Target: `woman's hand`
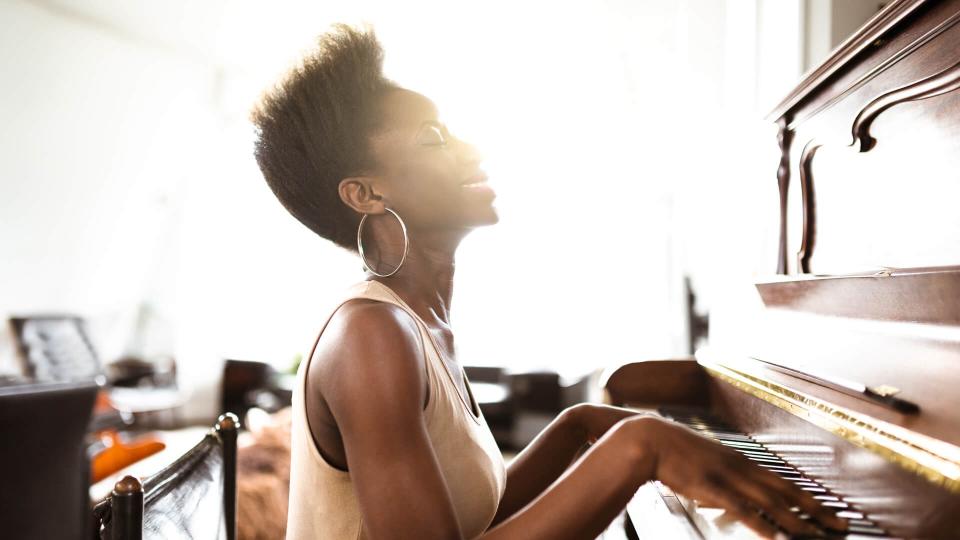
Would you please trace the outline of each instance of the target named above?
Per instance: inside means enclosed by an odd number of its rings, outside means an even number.
[[[768,471],[759,467],[736,451],[714,442],[681,425],[654,417],[636,418],[640,414],[629,409],[593,404],[578,404],[562,412],[585,443],[593,443],[615,426],[626,419],[628,424],[641,427],[637,429],[641,444],[653,457],[652,477],[662,482],[678,493],[712,507],[724,508],[755,531],[766,536],[774,536],[778,530],[760,516],[761,511],[791,532],[813,534],[820,532],[816,527],[802,520],[790,509],[794,507],[811,516],[824,526],[839,530],[846,529],[845,521],[822,506],[808,493]]]
[[[644,445],[653,456],[652,476],[684,496],[698,501],[706,506],[723,508],[752,529],[767,537],[775,536],[778,530],[761,516],[760,511],[791,533],[816,534],[822,532],[813,525],[800,519],[791,508],[796,508],[812,517],[823,526],[838,530],[846,529],[845,521],[818,503],[811,495],[769,471],[762,469],[734,450],[714,442],[678,424],[650,417],[627,422],[638,425],[637,432]]]

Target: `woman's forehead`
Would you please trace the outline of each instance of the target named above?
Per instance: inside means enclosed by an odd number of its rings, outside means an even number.
[[[383,115],[383,127],[388,129],[405,128],[419,128],[424,122],[437,121],[438,117],[438,112],[434,103],[422,94],[406,89],[397,89],[388,93],[383,99],[381,111]]]

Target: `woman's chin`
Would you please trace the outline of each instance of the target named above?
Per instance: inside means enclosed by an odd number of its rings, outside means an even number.
[[[488,226],[496,224],[499,222],[499,214],[494,206],[490,206],[487,210],[482,216],[478,216],[474,226],[479,227]]]

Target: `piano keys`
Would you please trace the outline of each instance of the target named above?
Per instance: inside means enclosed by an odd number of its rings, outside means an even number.
[[[837,538],[855,539],[862,537],[875,539],[892,538],[885,529],[858,508],[855,502],[845,500],[843,494],[833,492],[828,485],[816,480],[816,466],[830,450],[822,445],[784,444],[772,440],[762,441],[738,430],[705,410],[676,408],[666,408],[658,411],[661,416],[684,424],[701,434],[738,451],[761,467],[767,469],[811,494],[826,507],[836,509],[836,514],[848,521],[848,529],[844,531],[831,531],[827,533]],[[723,510],[697,507],[696,502],[679,497],[666,487],[658,483],[656,487],[660,497],[675,497],[695,530],[706,532],[705,537],[726,536],[735,536],[743,526],[735,523],[727,523],[717,519],[723,516]]]

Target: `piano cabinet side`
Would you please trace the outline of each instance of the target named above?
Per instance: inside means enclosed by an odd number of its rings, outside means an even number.
[[[630,362],[605,370],[600,376],[603,403],[610,405],[643,409],[655,409],[661,406],[685,406],[702,408],[708,406],[707,391],[708,375],[693,357],[670,359],[653,359]],[[667,538],[697,540],[702,540],[702,536],[693,526],[676,496],[666,494],[660,490],[657,483],[649,482],[640,488],[625,508],[630,520],[627,525],[630,532],[627,537],[642,540]]]
[[[604,403],[617,406],[653,409],[662,406],[679,406],[704,407],[708,405],[707,392],[707,374],[694,358],[678,358],[674,359],[654,359],[631,362],[606,370],[601,374],[600,383]]]

